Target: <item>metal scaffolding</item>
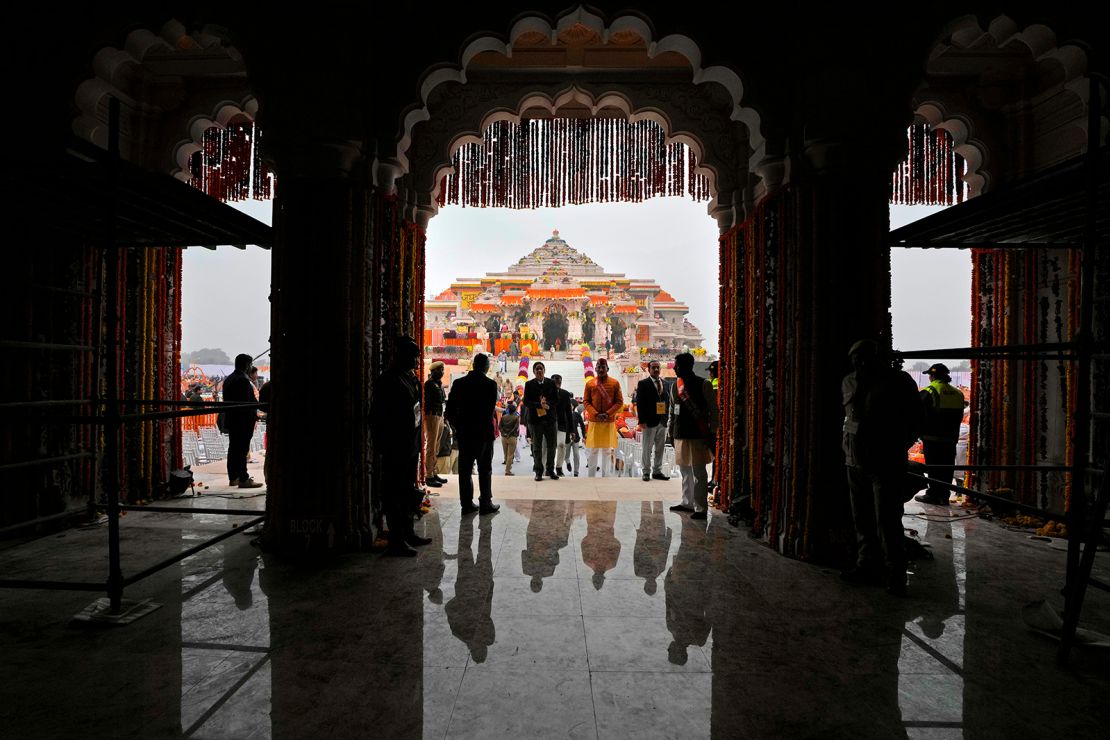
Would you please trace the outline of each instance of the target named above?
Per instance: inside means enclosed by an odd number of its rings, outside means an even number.
[[[124,425],[146,421],[173,419],[241,408],[266,409],[266,403],[186,403],[176,400],[120,400],[118,384],[119,250],[227,245],[244,248],[247,243],[270,249],[272,238],[271,228],[169,177],[143,171],[120,160],[119,139],[120,103],[111,97],[109,107],[109,144],[107,153],[84,142],[72,141],[63,162],[56,169],[40,166],[23,174],[24,196],[32,200],[47,192],[58,217],[29,224],[30,229],[49,232],[61,239],[76,239],[95,245],[107,259],[107,277],[100,292],[75,291],[87,299],[99,299],[106,326],[96,347],[48,343],[3,341],[0,346],[13,350],[44,350],[64,352],[94,352],[106,358],[106,377],[101,378],[106,392],[103,398],[0,403],[0,412],[35,415],[50,409],[73,407],[87,414],[48,418],[49,423],[92,425],[104,429],[103,476],[108,529],[109,571],[105,582],[0,579],[0,588],[94,591],[107,591],[110,615],[121,614],[124,588],[264,520],[264,511],[163,506],[133,506],[120,504],[121,477],[118,450]],[[124,511],[194,514],[211,513],[250,517],[243,523],[126,577],[121,564],[119,518]],[[93,449],[1,465],[0,471],[97,457]],[[66,511],[7,526],[0,533],[7,533],[74,516],[78,512]],[[90,491],[88,511],[100,508],[95,500],[95,483]],[[59,178],[66,190],[62,197],[57,196]],[[123,414],[131,406],[139,411]],[[146,409],[170,407],[168,411]]]
[[[1105,470],[1108,459],[1096,460],[1091,425],[1110,416],[1093,408],[1092,364],[1110,358],[1106,337],[1095,338],[1094,309],[1095,300],[1107,300],[1095,295],[1095,260],[1110,236],[1110,149],[1100,143],[1100,88],[1104,80],[1092,74],[1090,81],[1087,154],[1045,171],[1015,186],[983,195],[889,233],[889,246],[896,248],[1004,250],[1039,249],[1077,249],[1080,262],[1079,320],[1070,342],[906,351],[897,353],[903,358],[1052,360],[1074,362],[1077,400],[1072,464],[1065,466],[983,465],[960,466],[966,470],[1030,470],[1071,473],[1071,503],[1064,512],[1054,512],[958,485],[930,483],[963,493],[974,499],[1067,522],[1068,548],[1063,625],[1058,660],[1065,664],[1074,644],[1080,614],[1088,585],[1110,591],[1110,586],[1091,577],[1095,551],[1103,533],[1109,495]],[[1089,500],[1087,476],[1101,478],[1093,500]]]

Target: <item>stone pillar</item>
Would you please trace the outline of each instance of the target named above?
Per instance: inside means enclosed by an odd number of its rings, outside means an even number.
[[[837,560],[850,550],[853,537],[841,447],[843,409],[840,388],[842,376],[851,370],[846,353],[854,341],[869,337],[888,347],[891,343],[889,223],[889,192],[891,173],[898,158],[895,150],[884,156],[874,150],[877,138],[869,140],[840,138],[806,140],[805,153],[808,163],[801,212],[809,209],[808,220],[811,226],[811,243],[802,245],[801,263],[810,262],[808,291],[813,309],[807,319],[810,328],[798,340],[797,373],[814,380],[809,412],[813,465],[798,480],[806,487],[808,499],[808,540],[801,543],[801,551],[820,561]]]
[[[290,553],[315,553],[366,548],[372,541],[369,489],[369,443],[366,417],[371,369],[369,341],[370,284],[367,227],[370,191],[365,179],[351,174],[362,153],[354,141],[309,142],[300,138],[282,139],[274,131],[267,140],[278,182],[274,211],[275,243],[272,256],[272,375],[274,382],[269,434],[268,515],[263,544]]]

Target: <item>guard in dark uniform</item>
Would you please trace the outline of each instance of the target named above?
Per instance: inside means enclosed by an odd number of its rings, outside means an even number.
[[[424,495],[415,485],[421,445],[422,416],[420,383],[416,373],[421,353],[420,347],[411,337],[405,336],[395,340],[392,365],[375,381],[371,406],[371,421],[376,461],[382,472],[382,500],[388,528],[389,543],[386,554],[397,556],[415,556],[417,552],[409,547],[429,544],[432,539],[416,536],[413,526],[413,518]]]

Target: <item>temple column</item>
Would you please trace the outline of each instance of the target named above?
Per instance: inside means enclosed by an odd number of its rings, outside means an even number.
[[[267,142],[279,182],[274,205],[275,244],[272,252],[271,345],[273,389],[267,458],[268,516],[263,539],[265,546],[291,553],[314,553],[366,547],[372,542],[369,491],[369,444],[366,417],[371,366],[369,349],[370,313],[369,239],[365,229],[370,209],[370,189],[364,179],[352,176],[352,168],[362,155],[358,143],[344,141],[310,143],[300,138],[282,139],[279,128],[271,128]]]

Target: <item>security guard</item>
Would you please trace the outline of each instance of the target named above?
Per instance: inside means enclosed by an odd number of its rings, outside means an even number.
[[[942,483],[951,484],[953,477],[956,451],[965,404],[963,393],[952,385],[949,370],[944,364],[938,363],[931,366],[927,372],[931,382],[919,393],[927,414],[922,436],[923,450],[926,465],[943,467],[930,469],[927,476]],[[929,490],[914,497],[917,501],[933,505],[948,506],[951,491],[939,485],[930,485]]]

